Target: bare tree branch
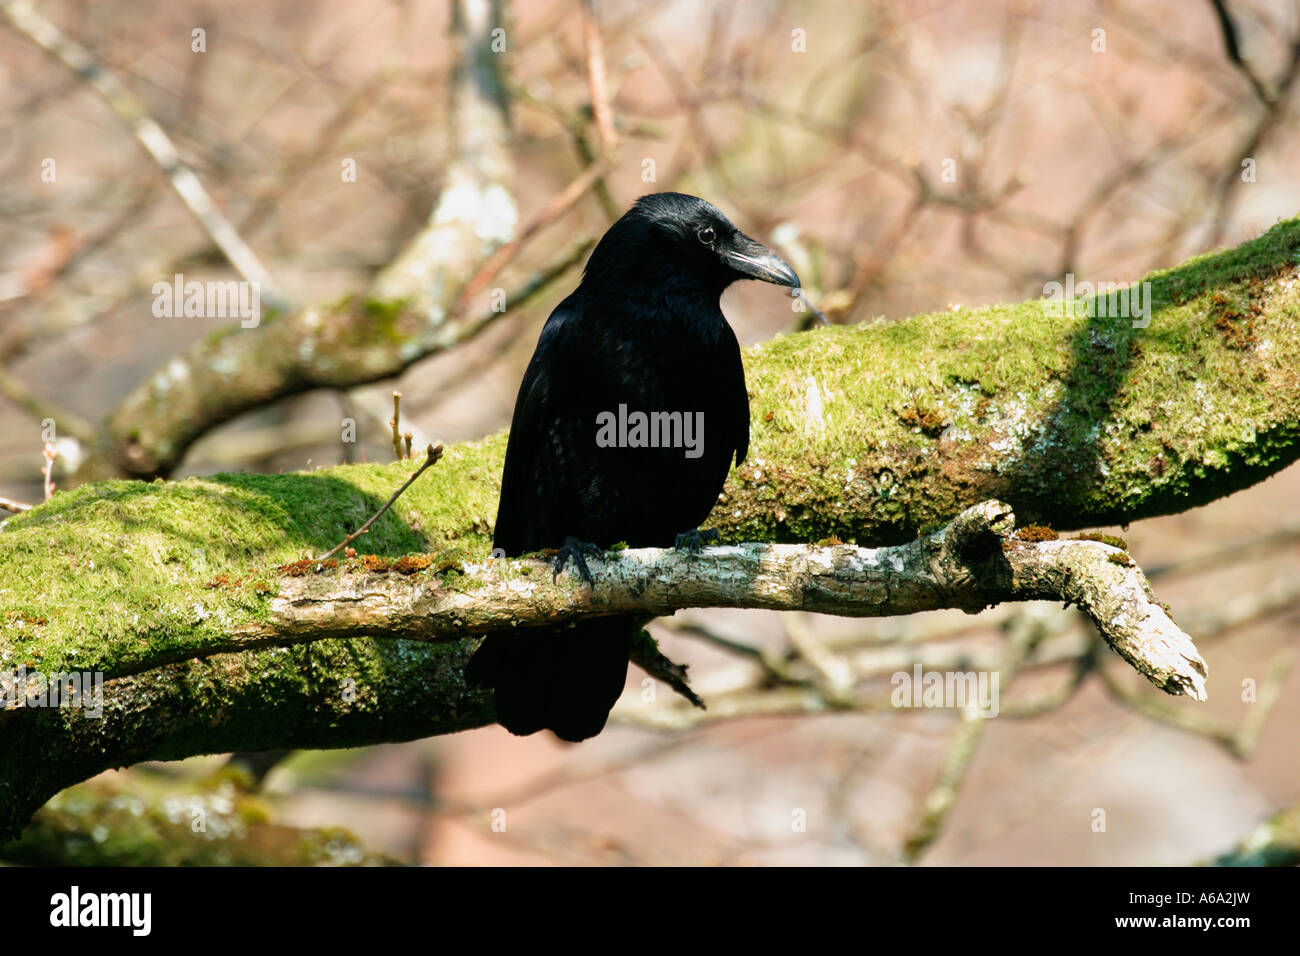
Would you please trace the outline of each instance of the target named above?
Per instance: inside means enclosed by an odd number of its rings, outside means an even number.
[[[6,0],[0,8],[12,26],[80,75],[104,100],[120,121],[128,128],[159,166],[179,198],[237,272],[247,281],[259,285],[261,298],[276,310],[286,308],[287,300],[269,273],[233,225],[218,208],[194,172],[182,159],[172,141],[135,96],[83,47],[38,13],[27,0]]]
[[[460,661],[469,636],[514,628],[525,641],[529,627],[620,613],[668,614],[682,607],[755,607],[875,617],[952,606],[973,612],[1004,600],[1055,599],[1079,605],[1115,650],[1162,691],[1204,699],[1206,666],[1193,645],[1151,596],[1141,571],[1116,547],[1081,540],[1028,542],[1012,536],[1014,517],[1006,504],[987,501],[962,513],[942,530],[906,545],[883,548],[762,544],[709,548],[698,555],[656,548],[610,552],[598,566],[594,588],[553,581],[546,559],[461,564],[454,579],[430,559],[366,560],[340,564],[305,561],[284,569],[267,614],[228,629],[224,637],[193,643],[188,650],[169,642],[141,642],[131,637],[110,651],[112,662],[81,659],[77,666],[106,671],[103,714],[92,720],[75,710],[46,710],[17,704],[17,691],[0,717],[0,804],[16,808],[0,825],[0,834],[56,790],[116,763],[219,750],[257,750],[269,739],[257,711],[275,708],[278,746],[334,746],[358,740],[331,725],[332,743],[324,743],[310,730],[294,736],[290,727],[316,727],[320,708],[347,714],[361,693],[369,719],[392,707],[370,683],[380,676],[360,659],[323,680],[352,682],[353,692],[331,705],[314,693],[295,698],[234,691],[257,658],[268,662],[259,679],[270,680],[295,655],[294,646],[345,648],[376,634],[388,647],[451,644],[455,651],[439,658]],[[196,705],[187,721],[191,736],[173,736],[161,710],[157,681],[188,686],[185,671],[224,670],[221,693],[239,697],[213,714]],[[382,683],[401,679],[391,654],[426,668],[424,681],[441,687],[443,723],[429,723],[427,712],[415,720],[425,734],[461,729],[468,718],[463,678],[438,677],[425,655],[396,650],[383,653]],[[81,753],[94,747],[100,758],[55,766],[36,776],[16,752]],[[682,675],[653,653],[655,670],[676,685]],[[208,719],[220,720],[228,734],[192,733]],[[410,730],[410,720],[385,724],[384,735]],[[805,703],[822,696],[810,688],[790,688]],[[471,711],[476,724],[490,718],[478,703]],[[355,733],[374,732],[368,720]],[[214,616],[199,607],[199,620]]]
[[[1249,81],[1255,93],[1263,104],[1270,107],[1276,102],[1276,94],[1267,89],[1263,81],[1242,53],[1236,25],[1227,7],[1226,0],[1209,0],[1216,16],[1223,38],[1226,53],[1229,59]]]
[[[1121,550],[1097,542],[1068,540],[1029,543],[1010,536],[1015,522],[1009,505],[987,501],[960,514],[946,529],[909,544],[886,548],[760,544],[708,548],[697,556],[659,548],[610,552],[598,563],[596,587],[575,589],[569,581],[552,583],[542,561],[502,562],[496,572],[469,563],[464,571],[481,579],[452,588],[431,587],[425,579],[327,567],[328,574],[311,573],[311,561],[288,569],[266,619],[237,627],[223,640],[203,645],[203,653],[232,652],[352,636],[372,631],[417,641],[440,641],[512,628],[525,628],[630,612],[665,615],[687,607],[722,607],[812,611],[855,617],[886,616],[955,607],[973,612],[1006,600],[1054,599],[1077,605],[1092,619],[1111,647],[1159,688],[1204,700],[1206,667],[1190,640],[1151,597],[1144,575]],[[133,672],[176,657],[175,652],[141,650],[121,672]]]
[[[592,109],[600,139],[602,152],[606,157],[616,152],[618,147],[618,137],[608,92],[603,43],[601,34],[596,0],[583,0],[583,27],[586,50],[586,72],[592,103]]]
[[[451,307],[462,285],[478,265],[513,234],[517,212],[509,186],[512,173],[505,96],[499,75],[501,57],[492,50],[492,33],[499,21],[499,5],[491,0],[459,0],[454,6],[458,66],[453,81],[452,121],[457,152],[428,223],[362,295],[277,316],[254,330],[236,329],[201,342],[183,356],[177,356],[128,395],[109,418],[106,454],[118,468],[139,476],[169,472],[195,438],[241,412],[313,387],[348,387],[395,375],[420,358],[458,343],[484,326],[477,315],[451,315]]]

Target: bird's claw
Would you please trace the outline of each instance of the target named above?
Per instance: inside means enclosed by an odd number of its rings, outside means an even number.
[[[719,542],[720,537],[717,529],[693,529],[677,534],[674,546],[676,550],[685,550],[692,554],[698,554],[706,542],[712,544]]]
[[[584,541],[572,536],[567,536],[556,555],[553,565],[553,584],[557,581],[566,564],[571,561],[580,579],[589,587],[594,585],[594,581],[586,562],[586,556],[603,557],[604,550],[594,543]]]

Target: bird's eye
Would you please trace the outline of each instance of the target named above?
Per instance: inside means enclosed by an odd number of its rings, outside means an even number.
[[[701,242],[707,245],[711,245],[715,240],[715,232],[713,228],[707,226],[698,230],[697,237]]]

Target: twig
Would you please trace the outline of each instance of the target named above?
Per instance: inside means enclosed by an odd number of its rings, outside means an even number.
[[[847,700],[854,682],[852,670],[847,661],[827,649],[800,614],[790,614],[783,621],[786,636],[799,655],[817,672],[825,695],[831,700]]]
[[[1130,688],[1118,677],[1095,660],[1095,667],[1106,689],[1116,700],[1152,720],[1213,740],[1238,759],[1247,759],[1257,746],[1264,726],[1281,697],[1281,689],[1295,657],[1288,651],[1282,651],[1270,661],[1256,701],[1242,724],[1236,725],[1210,714],[1167,707],[1162,700]],[[1100,644],[1095,650],[1100,654]]]
[[[580,124],[571,130],[584,163],[589,164],[600,158],[612,160],[617,156],[619,139],[610,101],[604,51],[596,0],[585,0],[582,9],[586,70],[592,110],[599,142],[598,150],[593,150],[586,135],[585,124]],[[595,182],[594,189],[597,198],[610,221],[616,220],[622,212],[603,176]]]
[[[448,132],[454,151],[445,172],[442,189],[425,225],[395,258],[377,274],[369,290],[370,297],[383,301],[405,300],[413,313],[428,316],[431,330],[455,324],[456,313],[447,310],[464,277],[514,235],[518,212],[512,187],[514,167],[503,61],[509,59],[491,52],[500,4],[489,0],[456,0],[452,5],[452,40],[456,58],[451,77],[451,106]]]
[[[524,305],[531,301],[574,266],[580,264],[595,243],[595,238],[588,236],[580,240],[560,258],[535,275],[520,288],[506,294],[507,309],[487,309],[476,318],[457,325],[456,338],[465,341],[477,335],[487,327],[505,318],[517,316]],[[448,396],[457,395],[464,383],[481,376],[485,368],[498,358],[508,343],[485,355],[467,355],[463,361],[441,381],[437,383],[433,401],[435,407]],[[452,341],[447,347],[456,344]]]
[[[1067,703],[1083,685],[1085,677],[1091,672],[1094,661],[1090,654],[1084,654],[1073,659],[1070,673],[1066,681],[1056,688],[1039,696],[1005,705],[1001,708],[1000,716],[1012,719],[1024,719],[1036,717],[1053,711]]]
[[[609,100],[602,39],[599,25],[596,0],[585,0],[583,7],[583,27],[586,50],[586,72],[592,103],[592,107],[603,155],[609,156],[616,152],[618,145],[618,136]]]
[[[393,391],[393,402],[394,408],[393,415],[389,422],[392,429],[392,439],[395,456],[398,461],[403,459],[402,441],[399,429],[400,417],[400,405],[401,391]]]
[[[11,512],[18,513],[30,510],[35,506],[28,503],[19,501],[5,497],[0,497],[0,507]]]
[[[38,396],[24,383],[6,369],[0,367],[0,393],[17,405],[38,421],[50,418],[55,420],[62,435],[73,437],[86,444],[93,444],[97,439],[99,432],[95,425],[79,416]]]
[[[1283,523],[1280,527],[1266,534],[1229,543],[1214,550],[1186,557],[1180,557],[1164,564],[1156,565],[1145,569],[1149,579],[1154,579],[1174,574],[1181,575],[1209,571],[1216,571],[1226,566],[1239,565],[1247,561],[1261,559],[1276,551],[1288,548],[1300,540],[1300,521],[1291,520]]]
[[[53,496],[55,486],[52,475],[54,462],[58,456],[57,447],[52,443],[45,443],[43,450],[44,464],[42,468],[44,500],[49,501]]]
[[[753,661],[759,666],[762,677],[772,683],[813,688],[813,682],[796,675],[780,654],[735,641],[692,619],[680,620],[674,617],[658,620],[657,626],[685,635],[697,637],[725,651]]]
[[[357,538],[367,532],[371,525],[383,515],[406,489],[427,469],[434,464],[443,456],[443,445],[428,445],[426,460],[388,500],[384,505],[355,532],[350,535],[332,549],[315,560],[320,563],[328,559],[348,545]]]
[[[589,115],[585,112],[573,112],[549,100],[540,98],[527,89],[518,87],[512,90],[512,96],[522,103],[534,106],[559,123],[572,142],[581,164],[585,167],[597,161],[601,154],[600,145],[591,134]],[[622,215],[624,209],[613,197],[606,180],[602,179],[595,185],[595,194],[608,220],[612,222]],[[655,139],[664,139],[664,133],[642,124],[635,124],[627,130],[634,136]]]
[[[945,823],[956,803],[960,790],[985,731],[991,722],[980,709],[978,700],[970,698],[961,712],[958,726],[952,737],[939,774],[923,802],[923,810],[909,837],[904,841],[903,859],[912,864],[929,848],[942,832]],[[1012,615],[1003,626],[1008,638],[1004,659],[998,669],[1000,681],[1009,684],[1033,650],[1047,635],[1043,619],[1022,612]]]
[[[538,232],[562,216],[613,167],[613,161],[605,158],[590,166],[576,178],[523,226],[514,239],[502,245],[487,259],[463,288],[452,310],[452,315],[461,315],[466,311],[472,298],[488,287],[496,277],[515,257],[523,245]]]
[[[119,120],[128,128],[159,166],[181,200],[233,267],[249,282],[259,284],[261,299],[274,308],[285,309],[286,300],[269,273],[229,220],[220,212],[194,172],[181,158],[174,144],[159,125],[146,111],[143,103],[84,48],[35,11],[27,0],[7,0],[0,9],[15,28],[80,75],[96,90]]]
[[[1267,89],[1263,82],[1241,52],[1237,29],[1224,0],[1210,0],[1220,26],[1228,59],[1245,75],[1261,102],[1270,108],[1276,101],[1276,96]]]
[[[958,794],[984,732],[991,722],[983,718],[972,703],[962,710],[958,727],[949,743],[949,747],[939,774],[923,802],[923,812],[903,846],[903,860],[913,864],[938,837],[949,814],[955,805]]]
[[[705,725],[755,717],[788,717],[840,713],[895,713],[888,693],[877,694],[841,703],[828,700],[819,689],[811,687],[780,686],[753,690],[710,699],[707,711],[681,706],[669,706],[653,708],[629,707],[621,701],[611,713],[611,721],[662,732],[679,732]]]
[[[1247,76],[1264,109],[1242,141],[1231,154],[1235,162],[1223,171],[1218,184],[1214,210],[1206,236],[1205,244],[1210,247],[1219,245],[1227,229],[1228,222],[1241,191],[1234,188],[1240,173],[1235,163],[1236,159],[1257,156],[1261,147],[1283,117],[1291,88],[1300,78],[1300,35],[1291,38],[1289,54],[1286,65],[1271,89],[1267,88],[1242,56],[1237,43],[1235,26],[1221,0],[1211,0],[1219,18],[1229,59]]]

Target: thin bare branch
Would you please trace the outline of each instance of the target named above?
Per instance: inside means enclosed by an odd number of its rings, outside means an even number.
[[[269,306],[281,310],[287,307],[287,299],[264,266],[233,225],[218,208],[192,169],[184,162],[174,144],[161,127],[146,111],[144,104],[82,46],[37,12],[27,0],[5,0],[0,9],[13,27],[77,73],[101,96],[117,118],[127,127],[158,165],[183,203],[233,267],[245,280],[259,285],[261,299]]]
[[[402,493],[414,483],[424,472],[441,458],[443,453],[443,446],[440,444],[427,446],[426,459],[402,486],[398,488],[382,507],[377,511],[355,532],[349,535],[341,542],[329,551],[317,558],[317,562],[324,562],[330,558],[366,532],[389,509]]]

